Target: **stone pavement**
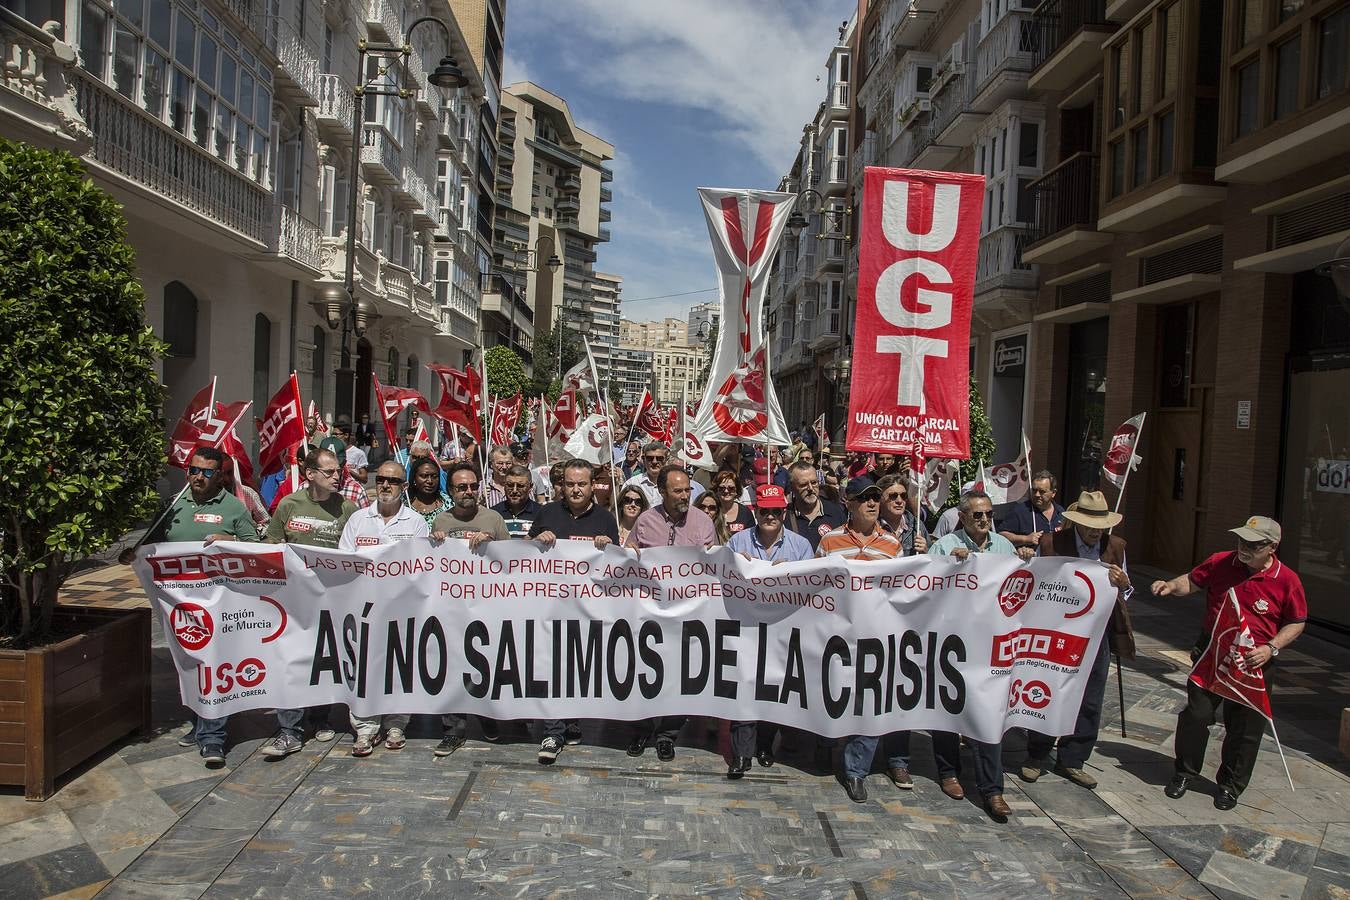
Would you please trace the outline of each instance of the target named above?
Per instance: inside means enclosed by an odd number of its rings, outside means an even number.
[[[1160,791],[1170,774],[1172,733],[1188,666],[1184,650],[1198,632],[1199,602],[1138,598],[1133,605],[1142,654],[1124,670],[1127,737],[1121,737],[1115,684],[1108,690],[1105,731],[1089,766],[1101,786],[1091,793],[1051,775],[1026,785],[1013,774],[1022,755],[1016,732],[1006,739],[1007,795],[1016,815],[1007,825],[992,824],[974,802],[951,802],[937,789],[927,738],[914,739],[915,791],[898,792],[879,774],[869,779],[870,802],[851,804],[832,775],[814,768],[812,740],[793,734],[777,765],[734,783],[725,779],[726,726],[691,719],[674,763],[625,757],[626,727],[587,721],[583,745],[567,748],[551,770],[535,765],[535,745],[523,725],[507,726],[502,744],[486,744],[472,728],[466,748],[440,761],[429,752],[438,736],[418,721],[407,749],[353,760],[348,736],[275,763],[253,752],[274,728],[270,716],[252,713],[232,720],[228,767],[212,774],[175,741],[185,723],[163,639],[156,628],[155,734],[116,748],[69,777],[47,803],[28,803],[17,790],[0,794],[0,897],[264,897],[413,894],[431,896],[527,895],[990,896],[1087,896],[1350,897],[1350,768],[1334,747],[1339,710],[1350,704],[1350,651],[1307,636],[1283,656],[1274,707],[1297,791],[1291,794],[1272,741],[1267,739],[1252,787],[1230,813],[1213,809],[1209,783],[1173,802]],[[66,591],[69,601],[112,605],[145,603],[127,569],[113,567],[86,572]]]

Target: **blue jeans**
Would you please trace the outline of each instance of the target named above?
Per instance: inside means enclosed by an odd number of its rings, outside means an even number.
[[[199,748],[214,747],[223,748],[226,742],[226,734],[229,715],[215,719],[209,719],[196,715],[193,731]]]
[[[856,778],[866,777],[870,772],[878,745],[882,742],[882,737],[854,735],[848,738],[843,753],[843,765],[845,777]],[[885,737],[885,749],[888,759],[888,768],[909,768],[909,756],[910,731],[890,732]]]
[[[306,719],[317,728],[328,726],[334,704],[325,704],[309,708],[295,709],[276,709],[276,716],[280,731],[290,735],[299,740],[303,740],[303,731]]]

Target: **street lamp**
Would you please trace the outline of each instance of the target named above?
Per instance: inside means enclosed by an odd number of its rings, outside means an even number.
[[[341,292],[331,287],[321,291],[316,305],[321,306],[330,329],[342,328],[341,350],[344,370],[350,363],[348,347],[349,334],[363,337],[369,325],[379,315],[367,308],[362,308],[357,301],[355,281],[356,235],[358,207],[358,186],[363,132],[364,98],[370,94],[408,98],[417,87],[391,86],[382,83],[388,69],[382,65],[374,76],[355,86],[351,126],[352,142],[348,182],[349,188],[344,284]],[[447,50],[453,47],[452,35],[446,23],[433,16],[422,16],[407,27],[403,44],[370,43],[365,40],[358,41],[357,80],[365,78],[367,54],[379,58],[410,57],[413,51],[410,41],[411,33],[423,23],[435,23],[445,35]],[[426,79],[432,85],[444,88],[457,88],[468,82],[448,52]]]
[[[851,207],[825,209],[823,206],[824,198],[817,190],[808,188],[798,194],[796,207],[785,225],[795,238],[809,224],[807,217],[802,212],[803,207],[813,214],[820,211],[824,230],[815,235],[818,241],[828,238],[848,240],[847,221],[852,212]],[[808,201],[814,197],[814,205],[808,206]]]
[[[1314,270],[1320,275],[1330,277],[1343,304],[1350,308],[1350,237],[1339,245],[1335,257],[1319,266]]]

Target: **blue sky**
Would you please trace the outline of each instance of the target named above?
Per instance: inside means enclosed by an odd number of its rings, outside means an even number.
[[[622,314],[635,320],[685,316],[690,305],[716,299],[715,292],[644,302],[643,298],[709,289],[715,284],[711,246],[694,191],[699,186],[774,189],[794,158],[804,124],[811,119],[825,92],[825,64],[841,23],[857,9],[853,0],[508,0],[504,81],[531,80],[566,99],[578,124],[615,145],[612,241],[599,247],[596,269],[624,277]]]

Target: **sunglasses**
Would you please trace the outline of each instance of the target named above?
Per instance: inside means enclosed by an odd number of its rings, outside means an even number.
[[[869,490],[859,495],[849,498],[857,502],[880,502],[882,495],[878,492],[871,491]]]
[[[467,484],[456,484],[451,486],[453,491],[458,492],[472,492],[478,490],[479,486],[479,481]]]
[[[189,474],[193,476],[199,476],[210,479],[216,476],[221,470],[217,468],[206,468],[195,466],[190,466],[188,470]]]
[[[1256,552],[1268,547],[1273,542],[1269,541],[1258,541],[1254,542],[1239,538],[1238,543],[1239,548],[1247,551]]]
[[[621,505],[626,506],[641,506],[643,502],[641,499],[633,497],[626,497],[621,500]]]
[[[988,520],[992,521],[993,515],[992,511],[972,511],[968,514],[971,519],[978,521],[984,520]]]
[[[332,477],[338,474],[340,470],[337,468],[331,468],[325,469],[324,468],[312,470],[327,477]]]
[[[643,456],[642,458],[645,462],[652,463],[664,463],[666,457],[662,456]]]
[[[901,500],[906,500],[908,496],[906,492],[889,492],[882,498],[888,501]]]
[[[404,479],[396,476],[381,476],[377,475],[374,480],[377,485],[401,485],[405,483]]]

